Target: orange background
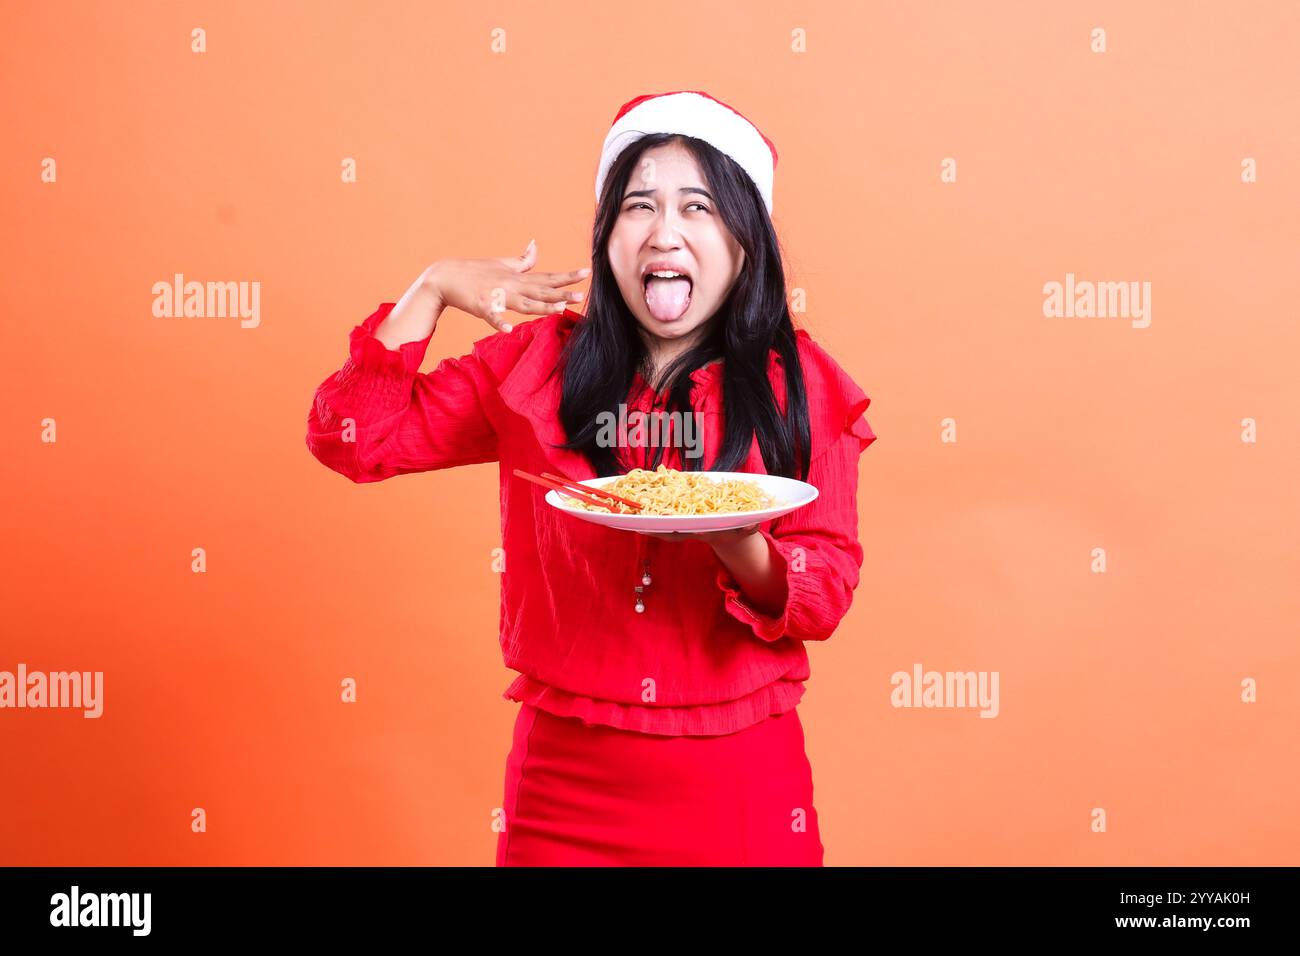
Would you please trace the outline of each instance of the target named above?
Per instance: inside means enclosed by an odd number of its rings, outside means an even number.
[[[0,413],[6,438],[2,670],[104,670],[105,716],[62,710],[0,711],[0,862],[11,864],[492,864],[513,718],[498,643],[496,465],[486,464],[356,486],[314,461],[303,443],[313,389],[345,360],[349,330],[441,256],[516,255],[536,236],[542,271],[587,263],[598,149],[619,105],[641,92],[705,89],[747,113],[778,146],[774,220],[808,311],[797,317],[874,399],[868,418],[881,439],[863,455],[860,515],[866,558],[853,608],[831,641],[810,647],[813,675],[802,707],[827,864],[1294,864],[1300,861],[1297,659],[1300,229],[1300,9],[1294,3],[660,3],[650,15],[621,4],[238,3],[12,4],[2,40],[6,147],[0,154],[9,352]],[[1000,715],[891,707],[889,675],[924,668],[1000,672]],[[261,326],[244,330],[235,318],[153,318],[151,285],[178,272],[193,280],[262,283]],[[1044,318],[1042,286],[1073,272],[1079,279],[1152,283],[1150,328],[1115,318]],[[450,311],[439,325],[424,368],[490,332],[481,320]],[[357,678],[359,702],[340,704],[339,682]],[[344,157],[357,159],[359,182],[339,181]],[[1108,573],[1091,573],[1092,548],[1106,548]],[[192,548],[207,549],[208,572],[191,573]],[[207,29],[207,53],[190,52],[193,27]],[[57,444],[39,440],[44,417],[57,419]],[[57,160],[58,183],[40,182],[43,158]],[[190,832],[192,808],[207,810],[207,833]],[[939,181],[944,157],[958,161],[957,183]],[[1258,183],[1240,181],[1243,158],[1258,161]],[[1240,701],[1246,677],[1259,682],[1258,703]],[[1107,810],[1107,832],[1091,832],[1092,808]],[[1258,420],[1258,442],[1240,440],[1245,417]],[[1099,25],[1109,50],[1089,49]]]

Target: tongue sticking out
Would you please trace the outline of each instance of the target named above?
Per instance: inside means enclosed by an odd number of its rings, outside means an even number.
[[[661,321],[672,321],[683,315],[690,303],[691,283],[688,279],[651,278],[646,285],[645,298],[649,310],[654,317]]]

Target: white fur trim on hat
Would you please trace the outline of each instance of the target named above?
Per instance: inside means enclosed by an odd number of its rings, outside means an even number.
[[[737,162],[756,184],[770,216],[776,154],[773,146],[751,122],[733,109],[708,95],[693,91],[681,91],[652,96],[632,105],[625,105],[605,138],[596,180],[596,196],[598,202],[609,170],[623,150],[645,135],[663,132],[684,134],[704,140]]]

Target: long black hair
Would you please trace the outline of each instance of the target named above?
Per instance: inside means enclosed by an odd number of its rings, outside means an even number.
[[[623,193],[641,155],[650,148],[676,140],[692,153],[705,176],[724,225],[745,251],[744,263],[730,293],[707,323],[703,339],[669,363],[656,380],[669,383],[666,410],[690,414],[691,373],[715,359],[722,358],[724,434],[717,458],[706,470],[733,471],[746,461],[756,435],[768,474],[806,478],[810,457],[810,428],[804,380],[797,353],[795,331],[787,305],[784,273],[778,240],[763,200],[752,180],[736,162],[705,141],[681,134],[657,133],[644,136],[623,151],[609,171],[597,208],[592,241],[592,275],[585,318],[576,325],[562,354],[563,382],[560,418],[569,440],[562,447],[583,452],[599,477],[623,473],[615,449],[599,442],[601,412],[615,414],[619,403],[625,402],[637,371],[647,369],[647,356],[636,318],[625,303],[608,258],[607,243],[621,209]],[[770,349],[780,354],[785,374],[786,414],[782,416],[767,373]],[[681,456],[688,470],[704,469],[703,457]],[[665,446],[659,444],[651,468],[658,465]]]

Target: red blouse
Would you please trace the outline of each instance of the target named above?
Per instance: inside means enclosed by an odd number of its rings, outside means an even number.
[[[514,467],[536,474],[548,471],[583,481],[596,473],[582,453],[549,447],[567,439],[558,416],[562,375],[548,376],[580,314],[570,311],[541,317],[477,340],[468,355],[443,359],[432,372],[418,373],[432,335],[390,350],[372,334],[396,303],[384,303],[350,333],[350,358],[318,387],[308,418],[307,447],[320,462],[358,483],[472,463],[499,462],[503,546],[505,550],[499,637],[506,666],[520,673],[502,695],[555,714],[658,735],[709,735],[735,732],[797,705],[810,671],[804,642],[828,639],[849,607],[864,557],[857,535],[858,457],[876,438],[863,414],[871,400],[803,329],[796,334],[809,405],[812,451],[809,480],[821,492],[814,502],[759,527],[787,581],[787,604],[779,618],[754,612],[708,543],[663,540],[588,523],[547,505],[544,488],[513,476]],[[715,461],[723,435],[720,362],[692,372],[691,406],[699,413],[705,468]],[[666,400],[666,391],[654,396],[638,374],[626,405],[645,411]],[[782,412],[785,406],[782,360],[773,349],[768,374]],[[766,473],[757,438],[740,472]],[[656,448],[621,449],[636,466],[646,467]],[[635,611],[636,593],[647,559],[653,583],[643,589],[644,612]],[[682,469],[682,449],[666,445],[661,462]]]

